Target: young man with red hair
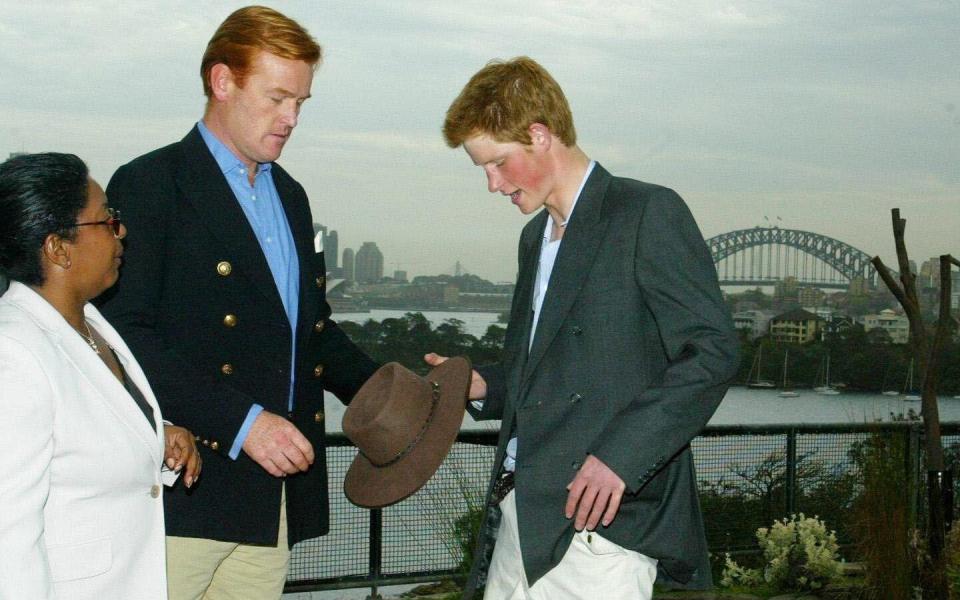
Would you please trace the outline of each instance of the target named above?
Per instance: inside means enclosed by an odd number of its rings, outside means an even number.
[[[663,187],[611,175],[579,148],[570,108],[559,85],[542,66],[527,57],[490,63],[473,76],[447,111],[443,132],[449,147],[463,146],[471,161],[485,172],[489,192],[505,195],[524,214],[537,213],[520,234],[519,272],[501,363],[477,368],[471,388],[469,410],[479,419],[503,420],[488,495],[487,532],[498,531],[489,564],[485,560],[494,537],[482,534],[465,598],[483,581],[482,572],[489,566],[484,598],[494,600],[579,598],[650,599],[654,580],[676,587],[708,587],[712,581],[689,444],[711,417],[736,371],[738,342],[719,290],[712,258],[687,207],[675,192]],[[436,365],[445,358],[430,353],[426,361]]]

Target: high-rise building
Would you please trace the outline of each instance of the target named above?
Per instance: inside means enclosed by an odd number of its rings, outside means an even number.
[[[338,244],[338,234],[336,230],[330,230],[324,225],[313,222],[314,234],[322,233],[322,246],[324,253],[325,266],[328,272],[337,270],[339,253]]]
[[[335,230],[331,230],[324,236],[324,246],[326,267],[328,271],[337,271],[339,266],[339,255],[338,232]]]
[[[826,296],[825,292],[819,288],[814,286],[805,286],[798,289],[798,302],[803,307],[810,307],[814,308],[819,306],[823,303]]]
[[[917,284],[921,289],[927,287],[940,289],[940,264],[939,257],[933,257],[928,260],[923,262],[917,275]]]
[[[788,276],[776,282],[774,286],[774,299],[779,302],[786,301],[796,301],[798,296],[799,288],[799,283],[796,277],[792,276]]]
[[[863,276],[856,276],[851,278],[847,289],[847,293],[852,296],[864,296],[868,294],[870,290],[869,283]]]
[[[376,282],[380,280],[383,276],[383,270],[384,260],[383,255],[374,242],[364,242],[361,247],[357,252],[355,258],[355,273],[356,281],[361,283]]]
[[[352,248],[344,248],[342,256],[342,275],[345,280],[350,281],[355,281],[354,260],[354,252]]]

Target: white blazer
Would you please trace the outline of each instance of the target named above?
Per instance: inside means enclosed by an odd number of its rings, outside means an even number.
[[[92,305],[86,304],[85,317],[116,352],[130,380],[137,385],[153,409],[157,427],[153,430],[135,401],[97,355],[54,308],[29,287],[13,281],[0,300],[0,600],[42,599],[139,600],[166,599],[165,546],[161,470],[163,454],[163,423],[158,405],[141,369],[123,340]]]

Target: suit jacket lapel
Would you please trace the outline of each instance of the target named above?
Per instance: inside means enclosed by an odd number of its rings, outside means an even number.
[[[228,257],[238,276],[249,279],[253,287],[260,291],[277,311],[284,312],[283,304],[265,257],[254,232],[230,187],[196,127],[181,142],[182,162],[177,171],[177,182],[214,237],[218,240],[225,261]]]
[[[14,282],[8,294],[11,300],[28,313],[43,327],[59,338],[59,346],[68,364],[65,368],[75,368],[80,376],[88,380],[110,410],[127,426],[134,436],[145,444],[147,449],[158,462],[162,459],[162,444],[157,430],[152,429],[140,409],[120,382],[82,338],[50,304],[30,288]],[[110,346],[115,348],[124,361],[124,368],[131,364],[130,375],[143,392],[154,411],[159,430],[160,411],[140,368],[133,368],[129,350],[114,330],[91,304],[85,306],[85,315]],[[135,370],[137,378],[132,377]]]
[[[312,215],[309,209],[309,203],[302,190],[282,168],[275,164],[272,171],[273,179],[285,213],[297,254],[299,265],[299,301],[297,331],[297,344],[304,343],[309,339],[308,330],[313,326],[317,302],[305,301],[319,286],[314,277],[314,250],[312,245],[313,233]]]
[[[511,390],[519,390],[519,386],[528,361],[528,353],[532,321],[532,297],[539,259],[541,234],[548,218],[548,213],[543,211],[525,228],[521,244],[524,249],[519,270],[514,302],[512,308],[511,327],[521,327],[518,335],[514,338],[512,351],[513,359],[510,371],[506,374],[509,379],[507,388]],[[512,398],[508,395],[504,416],[512,412]]]
[[[582,191],[566,228],[550,278],[546,295],[542,305],[536,331],[532,332],[534,336],[521,384],[526,384],[558,332],[561,324],[573,306],[601,243],[606,223],[602,218],[603,200],[611,176],[597,163]],[[534,277],[537,268],[534,264]]]
[[[85,316],[113,349],[132,383],[138,388],[153,411],[156,428],[152,430],[149,423],[133,399],[112,373],[104,369],[99,372],[106,371],[111,384],[118,384],[121,391],[117,395],[120,401],[120,409],[126,418],[135,421],[138,426],[134,427],[139,437],[161,458],[163,445],[163,424],[160,409],[144,373],[123,340],[116,331],[102,316],[93,305],[89,304],[85,307]],[[111,388],[100,387],[99,389],[117,389],[111,385]],[[103,387],[108,384],[102,382]],[[102,383],[97,382],[98,387]]]

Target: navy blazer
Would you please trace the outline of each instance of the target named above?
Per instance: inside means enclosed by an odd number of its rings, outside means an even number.
[[[196,126],[183,140],[138,158],[117,170],[106,189],[110,205],[120,210],[129,234],[125,240],[125,261],[118,283],[99,302],[104,313],[121,333],[143,366],[166,418],[192,430],[199,438],[205,470],[192,491],[179,486],[165,495],[167,533],[171,535],[260,544],[277,543],[281,483],[286,480],[289,544],[326,533],[329,526],[324,440],[323,390],[330,390],[346,403],[378,366],[346,337],[333,320],[325,295],[325,267],[323,253],[314,254],[312,218],[305,190],[276,163],[271,172],[296,245],[300,270],[294,408],[288,416],[313,444],[317,459],[309,471],[283,480],[271,476],[241,451],[237,461],[226,456],[252,404],[257,403],[272,413],[287,415],[291,360],[291,328],[267,263],[253,231]]]
[[[708,587],[712,581],[689,444],[718,407],[738,365],[738,340],[720,292],[712,259],[695,221],[680,197],[670,189],[609,175],[598,163],[589,177],[567,225],[530,347],[533,286],[548,212],[542,211],[525,226],[519,244],[519,271],[501,363],[478,369],[488,383],[488,394],[481,411],[472,411],[478,419],[503,419],[492,477],[497,476],[510,435],[518,437],[515,489],[523,562],[531,585],[561,560],[574,534],[572,521],[564,517],[567,487],[587,456],[593,454],[623,478],[627,489],[619,513],[609,527],[597,530],[611,541],[659,560],[658,582],[677,587]],[[476,561],[466,598],[477,584],[484,564]],[[484,556],[492,540],[484,535],[475,556]]]

